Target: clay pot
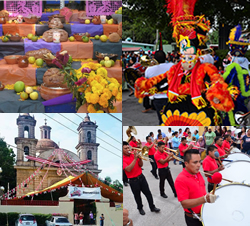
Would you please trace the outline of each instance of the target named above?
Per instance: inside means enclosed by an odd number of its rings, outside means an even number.
[[[5,86],[6,85],[1,84],[0,89],[0,91],[4,90]]]
[[[15,36],[11,36],[10,35],[9,40],[15,42],[20,42],[22,38],[23,37],[17,35]]]
[[[73,35],[77,42],[78,41],[82,41],[82,37],[85,36],[90,37],[91,36],[90,33],[86,33],[88,32],[84,33],[79,33],[73,34]]]
[[[22,56],[20,55],[8,55],[10,56],[5,56],[4,58],[7,64],[18,64],[18,58]]]
[[[6,21],[5,17],[0,17],[0,24],[5,24],[6,22]]]
[[[41,97],[46,100],[48,100],[64,95],[69,94],[71,93],[70,89],[66,88],[56,87],[49,87],[45,86],[44,82],[42,85],[41,83],[41,86],[39,90],[40,92]]]
[[[36,24],[40,19],[40,17],[32,17],[30,18],[24,18],[24,21],[29,24]]]
[[[17,59],[18,65],[21,69],[22,68],[28,67],[29,64],[28,57],[24,56],[22,56]]]

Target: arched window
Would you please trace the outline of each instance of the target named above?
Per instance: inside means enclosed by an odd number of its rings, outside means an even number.
[[[89,130],[87,133],[87,143],[91,143],[91,132]]]
[[[29,155],[29,148],[30,147],[26,146],[24,148],[24,156],[27,155]],[[24,157],[24,160],[25,162],[29,160],[28,159]]]
[[[92,160],[92,152],[89,150],[87,153],[87,160]]]
[[[29,138],[29,128],[30,127],[26,126],[24,128],[24,138]]]

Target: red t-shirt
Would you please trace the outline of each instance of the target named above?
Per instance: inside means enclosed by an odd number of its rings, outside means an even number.
[[[229,151],[230,147],[230,143],[228,141],[224,140],[222,146],[223,149],[227,151]]]
[[[179,146],[180,155],[183,156],[184,156],[183,150],[187,149],[188,148],[188,144],[184,145],[181,143]]]
[[[169,155],[165,152],[161,153],[158,149],[154,155],[155,160],[157,165],[157,168],[164,168],[168,166],[168,162],[167,162],[164,164],[159,163],[158,161],[161,159],[164,159],[162,160],[167,159],[165,158]]]
[[[136,147],[137,149],[137,142],[135,142],[131,140],[129,144],[131,147]]]
[[[209,155],[203,160],[202,164],[203,166],[203,170],[206,171],[212,171],[218,168],[218,166],[215,159],[211,158]],[[208,182],[212,183],[212,179],[209,178],[211,177],[207,177]]]
[[[223,146],[221,146],[221,147],[216,144],[215,145],[217,148],[220,156],[222,156],[226,154],[223,148]]]
[[[177,194],[177,195],[179,202],[180,202],[187,199],[194,199],[199,198],[205,195],[206,195],[205,181],[200,173],[193,175],[186,171],[185,167],[182,172],[178,175],[175,181],[175,187]],[[200,214],[201,209],[202,205],[201,205],[191,208],[195,213]],[[186,209],[183,210],[187,212],[191,213]]]
[[[131,171],[132,172],[127,172],[125,169],[125,172],[128,178],[133,178],[139,176],[142,172],[142,170],[140,166],[139,167],[139,163],[140,159],[138,158],[134,167]],[[123,155],[123,169],[124,169],[131,164],[134,159],[134,155],[132,154],[129,155],[131,156],[127,156]]]
[[[149,148],[148,155],[154,155],[156,151],[155,149],[155,145],[153,145],[152,148]],[[152,145],[152,142],[150,145],[148,142],[144,145],[150,147],[148,146]]]

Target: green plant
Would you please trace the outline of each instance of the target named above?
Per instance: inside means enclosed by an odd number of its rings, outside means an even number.
[[[41,214],[33,213],[33,215],[34,215],[37,222],[38,226],[43,226],[44,225],[46,220],[50,220],[52,216],[51,214]]]
[[[14,226],[16,221],[18,218],[20,213],[14,212],[9,212],[8,214],[7,212],[8,221],[8,225],[10,226]]]
[[[0,213],[0,226],[5,226],[7,223],[7,214],[5,213]]]

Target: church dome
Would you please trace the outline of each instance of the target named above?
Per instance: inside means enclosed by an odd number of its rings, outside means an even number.
[[[42,139],[38,141],[36,146],[36,150],[40,150],[47,149],[45,150],[59,148],[59,146],[53,141],[49,139]]]

